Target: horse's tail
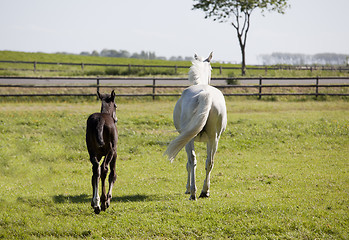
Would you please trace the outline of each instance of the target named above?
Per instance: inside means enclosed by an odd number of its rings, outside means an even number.
[[[104,145],[105,145],[103,138],[103,132],[104,124],[105,122],[103,118],[100,118],[97,124],[97,129],[96,127],[97,133],[97,142],[100,147]]]
[[[197,107],[193,112],[193,116],[189,122],[184,128],[180,130],[180,135],[172,141],[170,143],[164,155],[168,155],[168,159],[172,162],[180,150],[192,139],[198,134],[200,133],[206,124],[208,118],[212,103],[212,99],[211,95],[207,92],[204,91],[199,94],[198,103]]]

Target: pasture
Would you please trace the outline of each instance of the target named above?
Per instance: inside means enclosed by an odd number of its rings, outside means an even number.
[[[92,171],[85,144],[85,131],[87,116],[100,110],[100,103],[96,101],[69,103],[60,102],[0,103],[0,238],[11,239],[162,239],[349,239],[349,102],[345,101],[270,102],[227,98],[228,125],[220,140],[211,177],[211,198],[188,201],[189,196],[184,194],[186,182],[186,155],[183,149],[171,165],[163,155],[168,143],[177,136],[173,125],[172,116],[175,100],[151,101],[116,101],[119,133],[117,169],[117,177],[111,205],[106,211],[96,215],[90,205],[92,196],[91,178]],[[201,189],[205,173],[204,166],[206,147],[199,143],[195,145],[198,159],[197,170],[197,187]]]

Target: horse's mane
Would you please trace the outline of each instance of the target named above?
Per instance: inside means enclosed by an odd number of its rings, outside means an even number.
[[[207,85],[210,84],[211,78],[211,71],[212,69],[210,63],[205,61],[203,62],[201,58],[197,57],[199,58],[192,61],[192,65],[188,74],[188,78],[190,82],[194,85],[203,84]]]

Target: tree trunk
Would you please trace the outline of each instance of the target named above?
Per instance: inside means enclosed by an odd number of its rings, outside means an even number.
[[[241,65],[242,64],[241,68],[241,72],[242,76],[245,76],[246,72],[246,68],[245,53],[245,46],[241,46],[242,61]]]
[[[240,47],[242,57],[241,68],[241,72],[242,76],[245,76],[246,72],[246,68],[245,53],[245,45],[242,40],[242,36],[237,29],[237,33]]]

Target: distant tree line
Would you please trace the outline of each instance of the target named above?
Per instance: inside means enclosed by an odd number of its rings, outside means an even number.
[[[168,59],[166,57],[160,56],[156,56],[155,52],[147,51],[142,51],[139,53],[132,53],[132,54],[126,50],[118,50],[120,51],[109,49],[104,49],[100,52],[99,52],[95,50],[91,52],[84,51],[80,53],[80,55],[87,56],[97,56],[106,57],[125,58],[146,59],[154,60],[157,59],[161,60],[180,61],[191,61],[192,57],[173,56]]]
[[[349,65],[349,55],[344,54],[328,53],[323,53],[311,55],[303,54],[281,53],[273,53],[271,54],[263,54],[258,56],[258,60],[264,65],[289,64],[287,65],[345,65]]]

